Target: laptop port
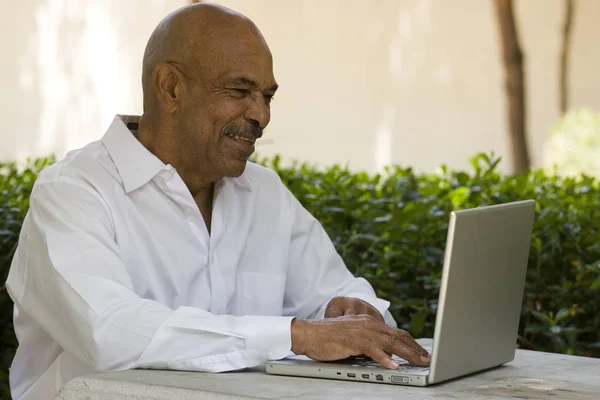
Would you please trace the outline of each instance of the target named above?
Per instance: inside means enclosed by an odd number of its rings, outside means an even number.
[[[383,379],[383,375],[379,374],[376,375],[376,380],[381,381],[385,380]]]
[[[347,373],[347,376],[353,378],[357,377],[356,376],[356,374],[354,373]]]
[[[409,378],[405,376],[393,375],[392,374],[391,381],[394,383],[398,383],[405,384],[409,383]]]
[[[362,378],[365,379],[369,379],[370,377],[370,375],[368,374],[362,374]]]

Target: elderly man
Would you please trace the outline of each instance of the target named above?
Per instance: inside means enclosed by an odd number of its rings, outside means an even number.
[[[273,171],[247,162],[270,119],[270,103],[278,87],[273,75],[271,53],[256,26],[244,16],[216,5],[196,4],[175,11],[163,20],[150,37],[143,61],[144,112],[141,117],[117,116],[102,139],[67,155],[65,159],[43,171],[36,183],[6,287],[15,303],[15,330],[20,344],[9,376],[14,399],[48,399],[69,380],[82,374],[137,368],[155,368],[216,372],[242,369],[293,354],[303,354],[318,360],[335,360],[365,354],[388,368],[396,368],[392,353],[423,367],[429,364],[429,355],[404,331],[397,329],[387,309],[390,303],[377,298],[369,283],[350,274],[321,226],[290,193]]]

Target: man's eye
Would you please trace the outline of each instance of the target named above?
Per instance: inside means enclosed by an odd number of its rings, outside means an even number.
[[[246,89],[242,89],[234,88],[235,89],[231,89],[236,95],[241,96],[241,97],[246,96],[250,94],[250,90]]]
[[[264,95],[265,102],[268,104],[270,104],[274,99],[274,95]]]

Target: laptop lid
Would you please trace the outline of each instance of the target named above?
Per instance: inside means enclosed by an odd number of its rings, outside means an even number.
[[[500,365],[513,360],[515,355],[517,334],[525,281],[536,202],[528,200],[451,212],[435,327],[432,359],[429,382],[436,383]]]

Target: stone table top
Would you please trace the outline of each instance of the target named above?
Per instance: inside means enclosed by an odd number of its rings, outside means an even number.
[[[264,367],[238,372],[215,374],[175,371],[149,370],[133,370],[84,376],[72,380],[56,394],[55,400],[83,400],[176,399],[187,400],[208,399],[212,400],[257,399],[347,400],[358,399],[507,399],[600,400],[600,359],[580,357],[522,350],[517,350],[514,361],[494,369],[424,388],[381,384],[278,376],[266,374]]]

